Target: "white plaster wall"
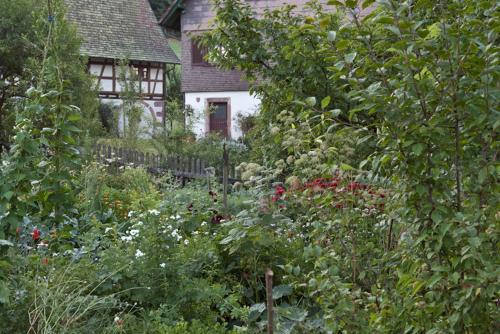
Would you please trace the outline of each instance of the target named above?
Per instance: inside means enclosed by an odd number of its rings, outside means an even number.
[[[185,93],[185,105],[193,107],[193,116],[189,121],[193,130],[197,137],[202,137],[206,134],[205,119],[205,108],[207,99],[218,98],[226,98],[230,99],[231,109],[231,127],[230,134],[232,139],[237,139],[242,136],[242,132],[239,127],[237,115],[252,115],[256,113],[260,104],[260,99],[246,91],[240,91],[236,92],[232,91],[228,92],[205,92]]]

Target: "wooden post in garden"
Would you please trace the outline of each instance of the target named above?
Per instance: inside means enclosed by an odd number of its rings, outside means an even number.
[[[226,142],[224,142],[223,147],[223,203],[226,214],[228,210],[227,199],[228,188],[229,168],[229,153],[228,151]]]
[[[273,324],[273,300],[272,296],[273,284],[273,272],[269,267],[266,271],[265,276],[266,287],[267,319],[267,333],[269,334],[273,334],[274,325]]]

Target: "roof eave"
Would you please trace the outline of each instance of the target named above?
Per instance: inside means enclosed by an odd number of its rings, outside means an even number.
[[[183,5],[182,0],[175,0],[163,13],[160,18],[159,22],[161,26],[168,28],[176,28],[171,25],[175,22],[175,21],[181,14],[184,9],[185,9]]]

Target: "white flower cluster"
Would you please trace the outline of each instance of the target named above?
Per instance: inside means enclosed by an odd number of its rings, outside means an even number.
[[[155,209],[151,209],[153,210],[149,210],[148,213],[151,215],[158,216],[160,213],[161,212]]]
[[[143,225],[143,223],[141,220],[134,225],[132,229],[126,231],[126,233],[127,235],[121,237],[121,240],[127,242],[134,240],[135,238],[139,236],[140,232],[140,230],[136,228],[139,227]]]
[[[366,218],[367,217],[376,215],[378,212],[379,211],[375,208],[364,208],[362,211],[362,217]]]
[[[135,255],[136,258],[139,258],[144,256],[145,254],[139,249],[137,249]]]
[[[171,233],[171,235],[172,237],[177,239],[177,241],[179,241],[183,239],[183,237],[179,234],[178,229],[174,229]]]

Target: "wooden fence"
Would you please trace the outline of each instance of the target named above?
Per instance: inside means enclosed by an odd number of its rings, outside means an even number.
[[[185,157],[177,155],[172,155],[168,156],[149,153],[145,153],[140,151],[124,148],[119,148],[111,146],[98,144],[93,147],[93,152],[97,161],[101,163],[114,166],[118,168],[123,166],[138,167],[142,167],[154,174],[161,174],[169,172],[176,177],[192,179],[195,178],[204,178],[208,175],[210,167],[214,167],[215,176],[222,178],[223,162],[221,158],[220,166],[208,166],[203,160],[193,157]],[[230,182],[234,182],[238,180],[239,176],[234,166],[229,165],[229,176]]]

